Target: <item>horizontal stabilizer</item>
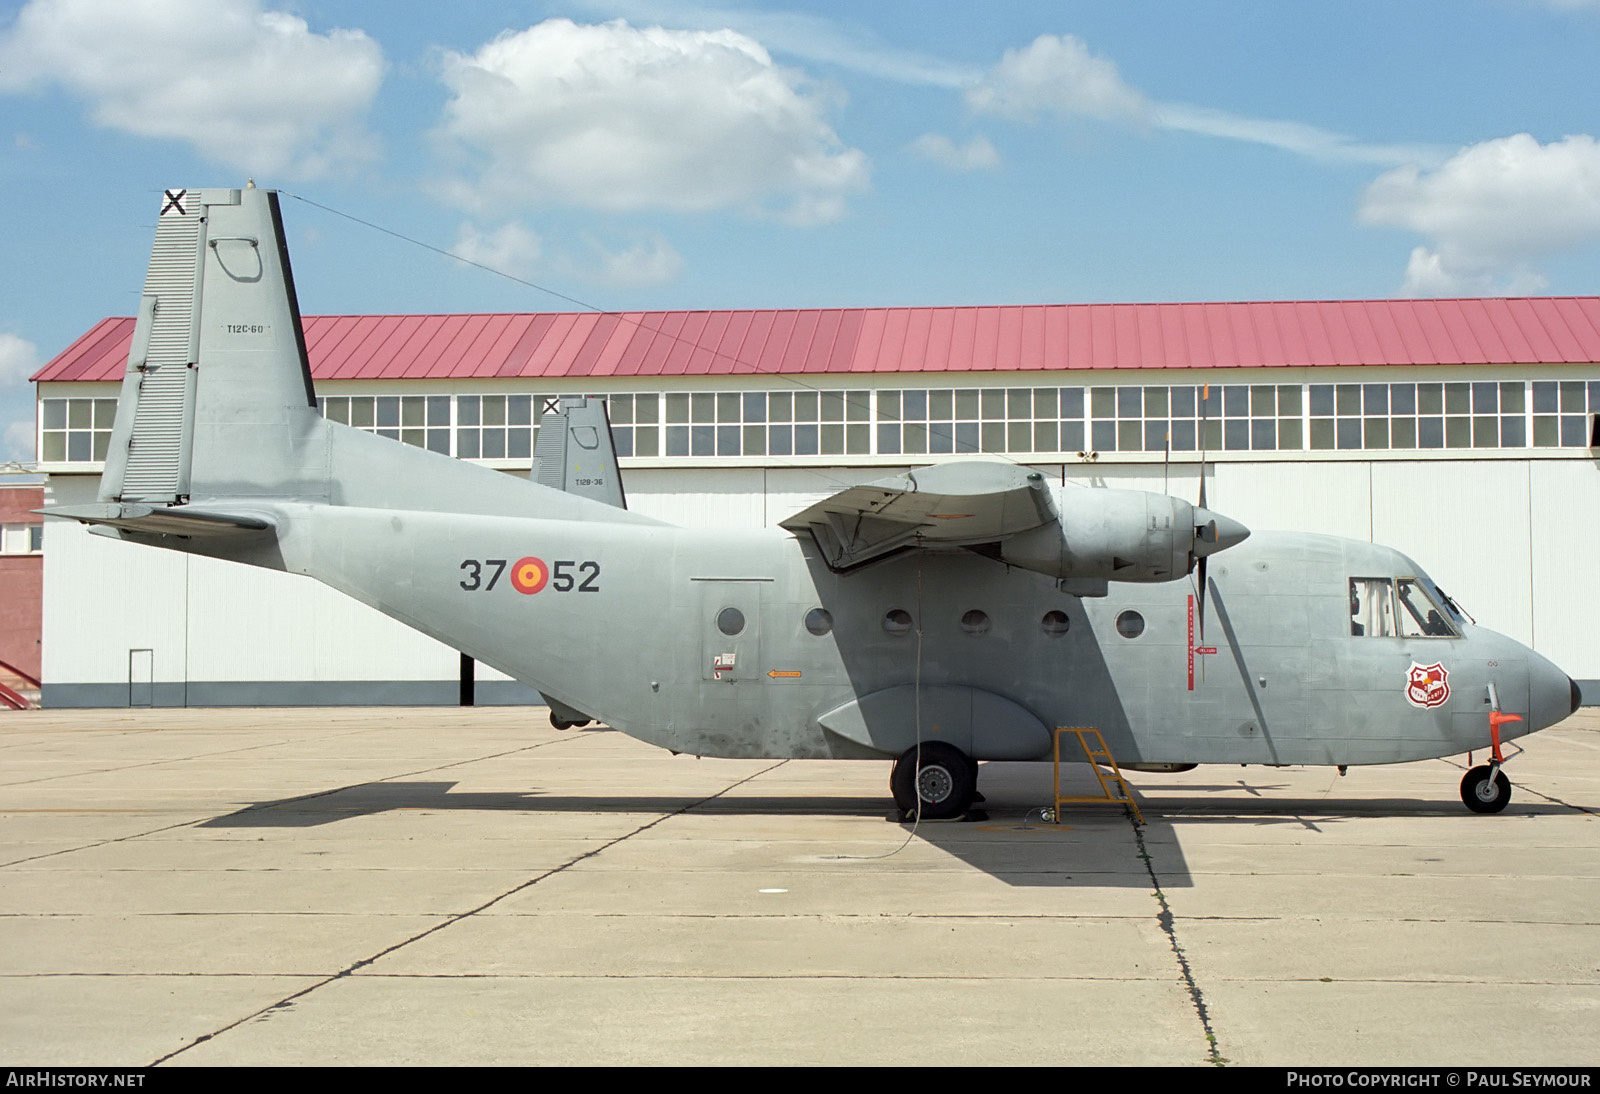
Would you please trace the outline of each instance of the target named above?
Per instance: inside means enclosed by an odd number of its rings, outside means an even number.
[[[103,503],[99,504],[54,507],[35,511],[43,515],[76,520],[85,524],[106,526],[137,533],[193,537],[227,536],[266,531],[274,528],[271,522],[258,516],[197,509],[188,506],[169,507],[127,503]]]
[[[1042,474],[1023,467],[984,460],[939,464],[839,492],[781,522],[781,526],[793,532],[811,532],[831,568],[845,571],[908,546],[957,547],[992,542],[1046,525],[1058,519]]]

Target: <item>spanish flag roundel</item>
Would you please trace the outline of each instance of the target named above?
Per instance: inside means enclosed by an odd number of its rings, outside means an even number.
[[[536,557],[529,556],[518,560],[512,567],[511,581],[515,589],[524,594],[535,594],[545,587],[549,578],[549,571],[544,561]]]

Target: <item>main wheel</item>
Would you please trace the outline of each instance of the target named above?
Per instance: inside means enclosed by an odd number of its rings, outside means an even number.
[[[1510,800],[1511,786],[1503,771],[1495,773],[1493,779],[1490,778],[1490,768],[1487,764],[1470,769],[1463,779],[1460,788],[1462,800],[1469,809],[1478,813],[1496,813],[1502,811]]]
[[[891,789],[897,806],[906,814],[916,814],[919,800],[923,819],[950,819],[964,814],[973,800],[975,789],[974,764],[963,752],[951,745],[938,741],[921,744],[919,765],[918,748],[912,747],[896,761],[891,776]]]

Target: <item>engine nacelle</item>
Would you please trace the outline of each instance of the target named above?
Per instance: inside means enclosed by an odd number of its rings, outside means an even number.
[[[1074,489],[1057,494],[1058,520],[1010,537],[999,544],[999,557],[1006,563],[1062,579],[1148,583],[1171,581],[1189,574],[1197,559],[1242,541],[1250,533],[1242,524],[1174,497],[1140,491],[1105,489]]]

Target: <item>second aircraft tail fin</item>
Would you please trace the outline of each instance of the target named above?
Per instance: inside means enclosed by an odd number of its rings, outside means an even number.
[[[628,508],[617,463],[614,440],[604,399],[596,397],[563,397],[545,397],[535,453],[535,479],[541,485],[596,500],[620,509]]]

